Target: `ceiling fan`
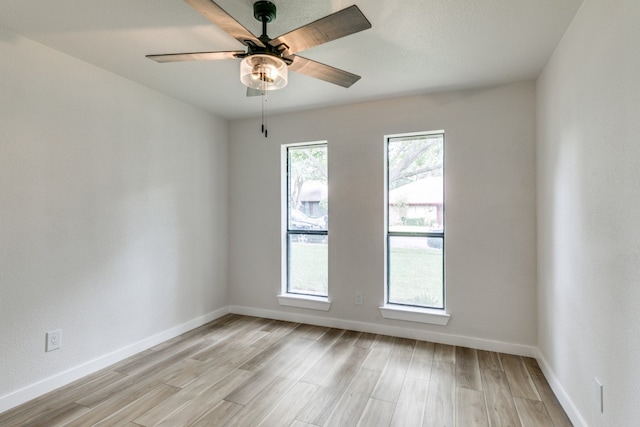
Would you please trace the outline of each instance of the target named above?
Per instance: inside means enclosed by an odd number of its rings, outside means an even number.
[[[186,61],[201,61],[231,59],[241,59],[241,82],[247,86],[247,96],[261,95],[268,91],[285,87],[288,80],[287,69],[347,88],[354,84],[361,77],[351,73],[299,56],[297,53],[351,34],[370,28],[371,24],[355,5],[346,8],[272,39],[267,34],[267,24],[276,18],[276,5],[269,1],[258,1],[253,4],[254,17],[262,23],[262,35],[257,37],[231,16],[212,0],[183,0],[245,46],[247,50],[182,53],[150,55],[145,56],[159,63]]]

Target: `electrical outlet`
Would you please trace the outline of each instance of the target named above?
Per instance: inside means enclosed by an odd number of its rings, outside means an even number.
[[[364,300],[363,293],[361,292],[356,292],[355,295],[355,305],[362,305],[364,304]]]
[[[57,330],[55,331],[47,332],[46,335],[46,352],[52,351],[60,348],[61,346],[61,335],[62,331],[61,330]]]
[[[597,378],[593,378],[593,390],[594,400],[597,406],[599,411],[602,413],[604,412],[604,399],[603,386],[599,381]]]

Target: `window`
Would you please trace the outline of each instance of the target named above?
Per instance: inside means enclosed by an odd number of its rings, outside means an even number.
[[[387,276],[386,303],[398,305],[437,309],[444,309],[444,185],[443,181],[444,149],[444,133],[427,133],[387,137],[387,165],[386,169],[387,185],[387,244],[386,248]]]
[[[286,146],[286,203],[285,270],[286,276],[285,293],[316,297],[328,297],[328,228],[327,143],[304,144]]]

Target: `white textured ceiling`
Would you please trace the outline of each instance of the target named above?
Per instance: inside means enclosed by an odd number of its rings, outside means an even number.
[[[291,72],[287,88],[269,93],[269,110],[273,113],[361,102],[404,95],[483,86],[534,79],[543,68],[583,0],[283,0],[272,0],[278,8],[278,18],[269,25],[268,34],[274,37],[356,3],[372,24],[371,29],[301,52],[302,56],[360,75],[362,79],[347,89]],[[239,82],[239,60],[158,64],[146,58],[146,54],[225,50],[243,50],[243,46],[181,0],[0,0],[0,26],[6,29],[168,95],[228,119],[260,115],[260,97],[246,98],[244,86]],[[219,5],[257,36],[261,31],[261,24],[253,18],[252,0],[215,0]]]

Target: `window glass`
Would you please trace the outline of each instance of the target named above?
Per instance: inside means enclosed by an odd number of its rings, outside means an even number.
[[[289,271],[289,287],[288,292],[293,293],[320,296],[327,296],[328,292],[328,254],[327,235],[322,235],[289,234],[289,253],[288,257]]]
[[[389,243],[389,290],[389,302],[399,304],[443,308],[443,262],[442,237],[419,237],[389,236]]]

